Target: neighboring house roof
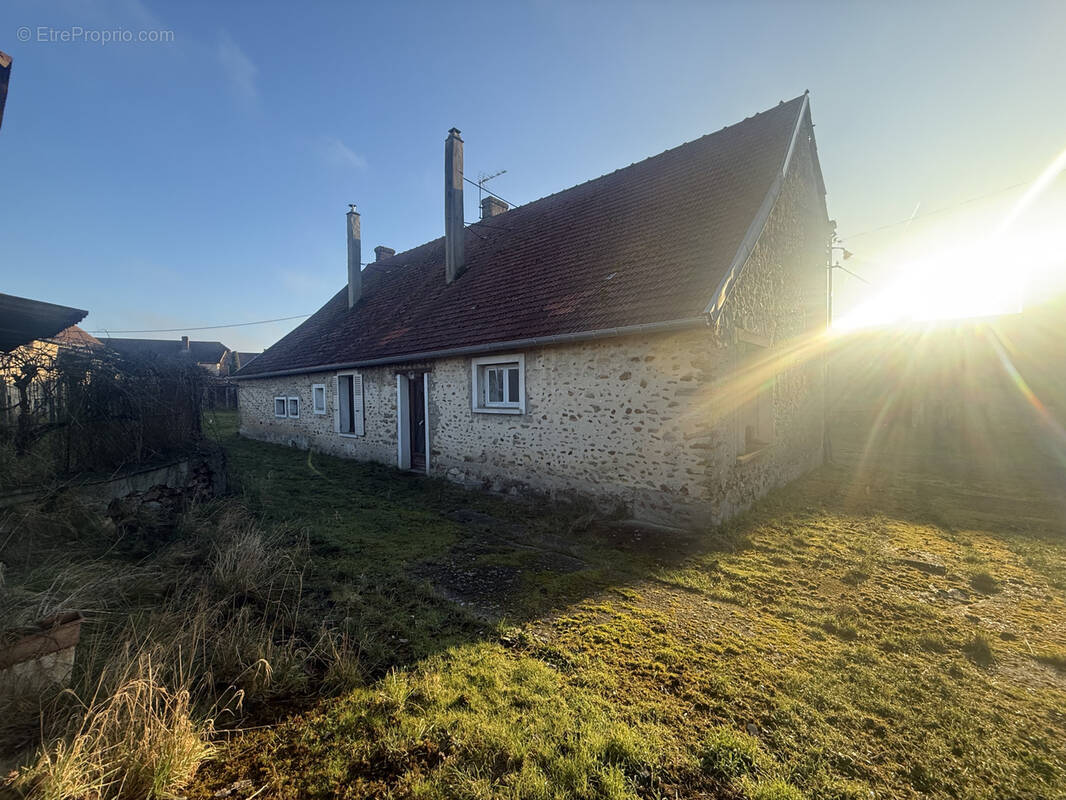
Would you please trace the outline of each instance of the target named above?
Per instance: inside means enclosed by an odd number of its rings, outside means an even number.
[[[199,364],[219,364],[230,350],[222,342],[190,341],[186,352],[184,341],[178,340],[137,339],[123,338],[108,338],[102,341],[109,347],[124,355],[141,357],[150,356],[160,358],[168,358],[187,357]]]
[[[102,342],[91,335],[77,325],[74,325],[61,331],[50,339],[56,343],[70,347],[97,348],[103,346]]]
[[[663,323],[699,324],[729,286],[732,273],[742,265],[780,190],[782,175],[802,125],[810,120],[806,94],[744,121],[593,180],[468,226],[465,235],[465,270],[452,285],[445,282],[444,237],[367,266],[362,275],[362,299],[349,311],[344,287],[317,312],[238,373],[238,378],[426,357],[471,348],[577,337],[584,332],[605,332]]]
[[[261,355],[261,353],[251,352],[236,352],[237,360],[237,364],[238,368],[242,368],[250,363],[259,356]]]
[[[0,293],[0,351],[8,352],[33,341],[50,338],[80,321],[89,313],[84,310],[54,304]]]

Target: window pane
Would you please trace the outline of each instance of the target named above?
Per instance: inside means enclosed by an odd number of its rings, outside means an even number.
[[[515,367],[507,369],[507,378],[508,386],[507,401],[513,403],[520,403],[519,392],[519,370]]]
[[[314,387],[314,409],[317,411],[324,411],[325,407],[324,388],[320,387]]]
[[[297,398],[289,398],[288,402],[289,416],[293,417],[297,417],[299,413],[299,402]]]
[[[488,382],[488,402],[493,403],[501,403],[504,401],[503,392],[503,378],[502,371],[495,368],[487,370]]]
[[[351,389],[351,376],[339,376],[338,385],[339,423],[340,432],[345,433],[351,433],[350,421]]]
[[[286,416],[286,409],[285,400],[282,398],[275,398],[275,416]]]
[[[354,376],[350,375],[345,377],[345,382],[347,397],[347,405],[345,415],[345,420],[346,432],[351,433],[356,433],[355,422],[355,404],[354,381]]]

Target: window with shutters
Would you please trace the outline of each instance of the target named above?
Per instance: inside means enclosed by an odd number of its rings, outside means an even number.
[[[361,436],[365,435],[363,385],[362,376],[357,373],[340,373],[337,377],[337,430],[341,435],[354,436]]]
[[[283,418],[288,416],[287,409],[287,397],[274,397],[274,413],[275,417]]]
[[[472,407],[475,412],[520,414],[525,412],[524,355],[514,355],[485,357],[472,359]]]
[[[326,386],[323,384],[314,384],[312,387],[313,411],[315,415],[322,415],[326,414]]]

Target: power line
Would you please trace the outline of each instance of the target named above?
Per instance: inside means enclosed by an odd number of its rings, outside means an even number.
[[[922,218],[939,214],[1028,185],[1028,182],[1021,182],[979,196],[973,197],[952,205],[946,206],[880,226],[843,237],[839,237],[837,241],[849,240],[884,230]],[[126,330],[92,330],[93,334],[167,333],[242,327],[308,318],[310,313],[292,316],[251,322],[196,326],[184,326],[179,328]],[[466,182],[479,187],[486,193],[514,207],[513,203],[490,191],[481,184],[463,176]],[[870,285],[874,285],[867,279],[855,272],[840,265],[833,266]],[[467,225],[479,224],[504,230],[512,229],[484,224],[483,219],[473,223],[469,222],[463,223]],[[368,266],[376,262],[363,262],[360,266]],[[389,266],[411,266],[407,265],[389,264]]]
[[[249,322],[214,325],[194,326],[186,326],[177,328],[163,329],[121,330],[113,330],[105,329],[90,331],[94,334],[117,334],[179,332],[240,327],[258,325],[305,318],[311,316],[310,314],[302,314],[287,317]]]
[[[835,269],[839,269],[860,280],[868,285],[874,285],[873,283],[864,277],[853,271],[841,265],[834,265],[830,268]]]
[[[838,238],[839,241],[849,240],[908,223],[914,220],[943,213],[972,203],[1008,192],[1027,185],[1030,182],[1021,182],[989,193],[967,199],[958,203],[946,206],[870,229]]]

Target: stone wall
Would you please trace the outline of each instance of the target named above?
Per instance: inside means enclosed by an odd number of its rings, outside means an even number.
[[[823,457],[824,409],[825,308],[826,262],[829,232],[823,198],[817,186],[811,146],[801,135],[780,197],[723,310],[718,329],[720,341],[730,352],[730,386],[720,387],[716,394],[730,398],[719,406],[727,410],[766,382],[772,395],[774,437],[769,448],[741,464],[737,459],[741,436],[736,419],[713,427],[706,438],[706,497],[724,519],[744,509],[770,489],[785,484],[820,464]],[[728,343],[737,331],[747,331],[770,345],[762,353],[744,355],[744,349]]]
[[[436,363],[430,378],[431,463],[434,471],[467,483],[481,481],[498,490],[529,487],[537,490],[594,497],[606,508],[622,506],[630,513],[663,522],[710,511],[698,508],[703,499],[698,481],[699,452],[691,448],[690,439],[701,423],[697,413],[700,392],[712,379],[716,350],[708,329],[681,333],[611,339],[525,351],[526,414],[522,415],[483,414],[471,410],[471,368],[469,359],[448,359]]]
[[[364,369],[365,437],[343,437],[335,432],[336,373],[240,381],[241,433],[250,438],[393,465],[397,464],[396,374],[419,368],[429,370],[430,472],[467,485],[515,491],[533,490],[596,497],[605,508],[619,505],[662,520],[678,517],[678,507],[700,504],[700,451],[689,445],[700,425],[698,395],[711,379],[717,351],[710,329],[525,350],[526,413],[522,415],[475,413],[471,398],[471,358],[440,359],[430,364]],[[301,412],[299,419],[273,417],[274,396],[300,396]],[[312,385],[320,383],[327,385],[327,414],[316,415],[311,412]]]
[[[336,372],[320,373],[240,381],[239,388],[240,433],[249,438],[306,449],[312,449],[334,455],[395,465],[397,461],[396,386],[395,369],[379,367],[359,370],[363,378],[365,418],[365,436],[352,436],[336,434],[337,394]],[[300,418],[274,418],[274,396],[300,397]],[[326,414],[314,414],[312,404],[312,385],[326,385]]]

